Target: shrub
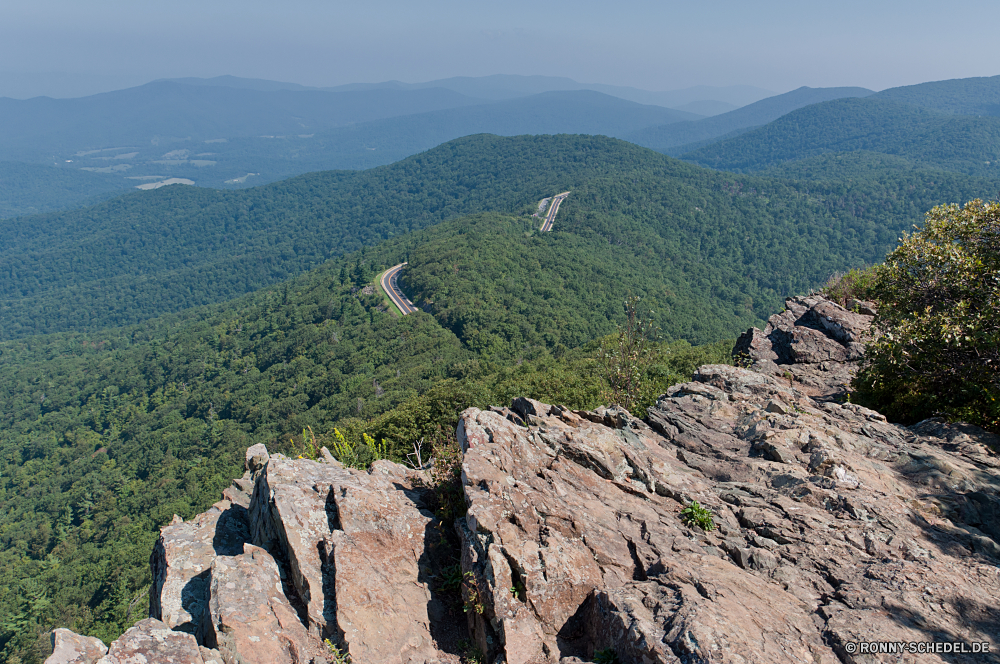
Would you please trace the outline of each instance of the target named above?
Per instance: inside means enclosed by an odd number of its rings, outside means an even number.
[[[875,274],[875,270],[870,268],[866,269],[853,268],[846,273],[836,273],[830,277],[821,290],[828,298],[845,307],[850,299],[861,300],[867,300],[872,299]]]
[[[625,302],[626,321],[624,325],[620,325],[618,333],[603,343],[599,355],[602,376],[607,384],[607,389],[602,395],[610,405],[618,405],[637,415],[640,400],[642,396],[644,379],[650,360],[648,350],[650,335],[654,332],[652,324],[648,318],[643,318],[637,311],[639,299],[630,296]]]
[[[936,414],[968,421],[996,431],[1000,428],[1000,261],[1000,203],[975,200],[962,207],[955,205],[936,207],[927,214],[925,227],[902,238],[900,246],[888,255],[884,264],[874,268],[873,293],[880,306],[875,322],[876,335],[867,348],[865,364],[853,383],[859,400],[898,421],[913,422]]]
[[[705,531],[709,531],[714,530],[715,526],[711,512],[707,509],[703,507],[696,501],[693,501],[680,512],[681,521],[686,525],[698,527]]]

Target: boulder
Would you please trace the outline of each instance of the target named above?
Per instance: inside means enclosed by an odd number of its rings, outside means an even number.
[[[448,613],[430,590],[430,579],[439,563],[431,549],[442,540],[441,527],[427,507],[424,475],[387,461],[376,462],[368,472],[300,459],[292,460],[274,454],[257,480],[250,508],[251,536],[254,544],[279,553],[287,561],[289,585],[302,605],[304,623],[315,640],[329,638],[344,645],[355,662],[433,662],[442,657],[431,633],[431,616]]]
[[[193,635],[171,629],[163,622],[150,617],[137,623],[111,644],[106,655],[98,660],[96,664],[147,664],[158,663],[183,664],[207,664],[203,658],[199,647]]]
[[[201,642],[204,637],[200,632],[209,597],[210,570],[216,556],[242,554],[244,544],[249,538],[245,508],[221,500],[206,512],[187,522],[178,519],[162,529],[150,559],[153,580],[150,589],[150,616],[163,621],[169,628],[195,634]]]
[[[761,373],[799,382],[809,395],[830,399],[844,394],[861,358],[874,315],[873,308],[859,306],[856,310],[849,310],[821,295],[787,298],[785,311],[771,316],[764,330],[752,328],[739,337],[733,349],[733,356],[737,364],[750,366]]]
[[[53,653],[45,660],[45,664],[93,664],[106,654],[108,650],[107,646],[98,638],[78,635],[68,629],[58,628],[51,631]]]
[[[249,664],[295,664],[316,659],[321,655],[319,642],[311,637],[284,594],[278,566],[273,557],[261,548],[247,544],[244,554],[233,556],[217,556],[212,564],[209,611],[205,613],[208,624],[204,630],[204,644],[218,650],[224,660]]]

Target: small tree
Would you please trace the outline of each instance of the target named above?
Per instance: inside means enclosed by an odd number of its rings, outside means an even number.
[[[955,205],[936,207],[927,214],[924,228],[903,237],[900,246],[888,255],[884,264],[874,268],[873,294],[879,303],[879,314],[875,320],[876,335],[866,351],[866,363],[853,384],[862,400],[883,410],[889,417],[909,422],[940,413],[995,429],[1000,428],[1000,227],[1000,203],[975,200],[962,207]]]
[[[626,320],[611,341],[603,343],[599,356],[602,375],[608,386],[603,396],[610,404],[620,405],[630,412],[635,413],[642,395],[643,381],[648,361],[648,338],[654,329],[650,320],[642,318],[638,312],[639,297],[629,297],[625,302]]]

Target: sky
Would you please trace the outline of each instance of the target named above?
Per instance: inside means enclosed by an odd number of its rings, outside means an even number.
[[[803,86],[861,86],[876,90],[933,80],[1000,74],[1000,52],[991,31],[1000,21],[1000,4],[993,0],[911,1],[845,0],[824,3],[783,0],[686,0],[620,0],[616,3],[593,0],[408,0],[169,0],[4,0],[0,5],[0,96],[73,96],[141,84],[159,78],[230,75],[322,86],[390,80],[417,82],[449,77],[497,74],[537,74],[569,77],[584,83],[608,83],[654,90],[673,90],[698,85],[752,85],[779,93]]]

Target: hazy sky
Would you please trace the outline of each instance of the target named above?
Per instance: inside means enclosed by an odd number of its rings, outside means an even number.
[[[1000,19],[1000,4],[994,0],[941,0],[804,2],[800,0],[669,0],[620,2],[524,0],[410,0],[282,0],[3,0],[0,4],[0,96],[21,88],[94,88],[112,89],[163,77],[236,75],[322,86],[393,79],[415,82],[460,75],[475,76],[499,73],[567,76],[586,83],[613,83],[663,91],[697,85],[750,84],[781,93],[799,86],[857,85],[875,89],[939,79],[1000,74],[1000,53],[993,32]]]

